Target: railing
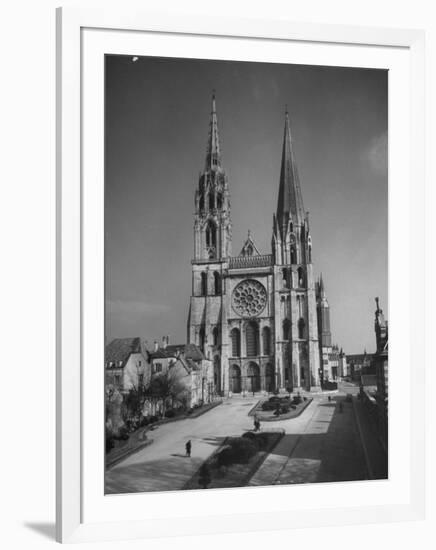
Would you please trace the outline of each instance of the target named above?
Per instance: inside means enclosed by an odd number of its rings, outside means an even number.
[[[231,257],[229,260],[229,268],[232,269],[244,268],[261,267],[267,267],[272,265],[273,260],[273,256],[270,254],[266,255],[246,256]]]

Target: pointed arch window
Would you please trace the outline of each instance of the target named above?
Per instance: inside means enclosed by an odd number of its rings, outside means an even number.
[[[199,203],[199,207],[200,211],[203,211],[204,209],[204,196],[202,193],[200,196]]]
[[[291,264],[293,264],[297,263],[297,256],[295,246],[291,246]]]
[[[283,340],[289,340],[290,338],[290,334],[291,324],[289,319],[285,319],[283,322]]]
[[[305,322],[303,318],[300,318],[298,322],[298,335],[299,339],[304,339],[305,335]]]
[[[214,294],[216,295],[220,295],[221,293],[221,277],[219,273],[218,272],[214,272]]]
[[[202,326],[199,332],[199,346],[202,352],[204,353],[205,351],[205,330]]]
[[[304,269],[301,267],[299,267],[298,270],[298,285],[300,288],[304,288],[306,285]]]
[[[215,197],[213,191],[210,191],[209,196],[209,210],[213,210],[215,207]]]
[[[240,332],[238,328],[233,328],[231,332],[232,357],[239,357],[240,355]]]
[[[222,207],[223,202],[222,201],[222,195],[223,194],[219,193],[217,195],[217,209],[221,209]]]
[[[246,356],[251,357],[259,355],[259,331],[257,323],[254,321],[250,321],[246,327]]]
[[[215,248],[216,246],[216,228],[213,222],[209,221],[206,228],[206,246]]]
[[[202,296],[206,296],[207,294],[207,274],[206,272],[202,272],[201,275],[201,294]]]
[[[269,327],[264,327],[262,331],[263,356],[264,355],[270,355],[271,353],[271,332]]]
[[[215,347],[219,345],[219,329],[216,325],[213,330],[213,344]]]

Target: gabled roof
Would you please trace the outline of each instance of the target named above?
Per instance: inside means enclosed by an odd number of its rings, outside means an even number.
[[[240,256],[249,256],[260,255],[260,253],[256,246],[256,245],[249,229],[247,238],[244,243],[244,244],[240,253]]]
[[[116,367],[123,368],[127,362],[132,353],[143,353],[141,338],[136,337],[134,338],[118,338],[113,340],[106,346],[105,353],[105,362],[114,363]]]
[[[200,349],[194,344],[182,344],[178,345],[168,345],[164,348],[160,348],[156,351],[150,353],[151,359],[166,358],[176,358],[181,355],[187,360],[200,361],[204,359],[204,356]]]

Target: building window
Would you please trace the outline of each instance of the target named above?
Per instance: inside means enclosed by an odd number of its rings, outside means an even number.
[[[219,273],[218,272],[214,272],[214,291],[215,295],[220,295],[221,293],[221,277]]]
[[[232,353],[232,357],[239,357],[240,355],[240,333],[239,329],[235,328],[233,328],[231,332]]]
[[[140,359],[138,362],[138,367],[141,367],[142,366],[142,362]]]
[[[119,375],[115,375],[114,377],[114,381],[115,385],[119,387],[121,382],[121,376]]]
[[[159,373],[162,372],[162,364],[160,363],[155,363],[154,367],[154,371],[155,373]]]
[[[214,193],[212,192],[210,192],[209,195],[209,209],[212,210],[214,209],[215,205],[214,197]]]
[[[256,322],[250,321],[246,327],[246,354],[248,357],[257,356],[259,353],[259,345],[258,330],[258,326]]]
[[[299,339],[304,339],[305,322],[303,318],[300,318],[298,322],[298,335]]]
[[[290,338],[290,334],[291,324],[288,318],[283,321],[283,340],[289,340]]]
[[[199,345],[202,352],[204,353],[205,349],[205,330],[203,326],[200,330],[199,335]]]
[[[201,275],[201,294],[202,296],[206,296],[207,294],[207,274],[204,272],[202,272]]]
[[[264,327],[262,331],[263,349],[263,354],[266,355],[270,355],[271,351],[271,335],[270,328],[268,327]]]
[[[219,329],[216,325],[213,330],[213,344],[214,346],[218,346],[219,344]]]
[[[215,225],[210,220],[207,225],[206,232],[206,246],[215,248],[216,246],[216,230]]]
[[[300,288],[304,288],[305,286],[305,276],[304,271],[302,267],[299,267],[298,270],[298,285]]]
[[[293,264],[297,263],[296,250],[294,246],[291,246],[291,264]]]
[[[284,287],[287,288],[289,287],[289,272],[287,268],[283,268],[282,272],[283,284]]]
[[[144,375],[142,374],[140,374],[138,378],[138,383],[139,387],[142,387],[144,382]]]

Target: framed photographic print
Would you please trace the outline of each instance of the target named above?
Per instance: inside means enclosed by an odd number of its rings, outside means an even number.
[[[287,21],[166,16],[149,13],[63,9],[58,11],[58,170],[58,467],[57,539],[63,542],[165,536],[171,518],[171,534],[199,534],[422,518],[424,502],[424,391],[423,336],[415,320],[423,317],[424,289],[415,270],[423,258],[423,35],[420,31],[303,25]]]

